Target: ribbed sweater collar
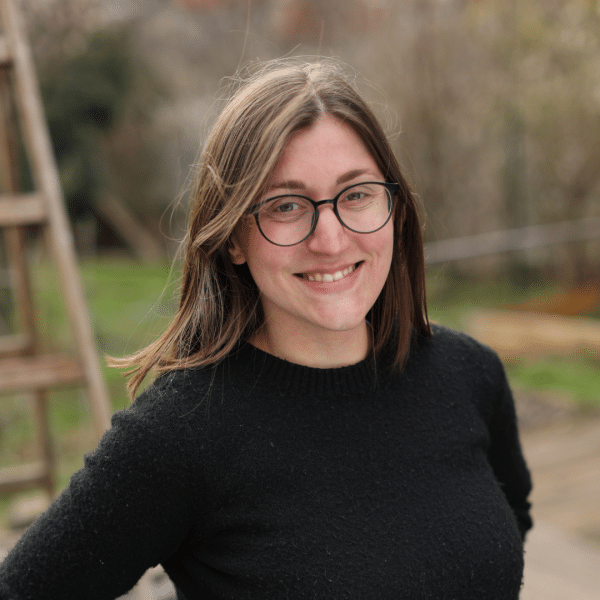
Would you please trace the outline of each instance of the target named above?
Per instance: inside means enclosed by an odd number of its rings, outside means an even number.
[[[245,342],[229,359],[235,363],[236,369],[241,369],[255,382],[256,386],[270,386],[285,393],[320,396],[336,396],[359,393],[365,391],[373,391],[376,386],[377,380],[381,373],[377,374],[372,355],[353,365],[336,368],[319,369],[295,364],[262,351]]]

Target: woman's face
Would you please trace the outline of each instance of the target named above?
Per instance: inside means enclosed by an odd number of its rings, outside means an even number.
[[[367,234],[355,233],[342,226],[335,215],[331,204],[321,205],[317,227],[312,235],[297,245],[284,247],[271,244],[260,232],[253,217],[244,217],[236,232],[231,253],[234,264],[246,263],[260,292],[267,334],[278,339],[356,331],[363,333],[366,329],[365,317],[377,299],[388,276],[393,252],[393,223],[391,218],[381,230]],[[345,187],[365,181],[385,181],[376,163],[354,131],[342,122],[330,116],[325,116],[308,129],[301,130],[291,137],[275,170],[269,180],[269,190],[263,199],[284,193],[301,194],[316,201],[332,198]]]

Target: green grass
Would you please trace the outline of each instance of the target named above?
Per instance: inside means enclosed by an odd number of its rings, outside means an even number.
[[[514,363],[507,364],[507,373],[514,388],[529,390],[537,390],[564,397],[565,399],[574,401],[583,408],[592,408],[600,406],[600,357],[593,357],[582,355],[571,357],[548,357]]]
[[[443,269],[430,270],[428,277],[428,306],[430,319],[439,323],[462,331],[465,318],[472,310],[479,308],[501,309],[514,307],[531,299],[546,300],[556,288],[548,282],[540,279],[530,279],[526,285],[515,285],[505,280],[493,281],[475,281],[448,276]],[[528,391],[551,392],[577,404],[583,408],[600,407],[600,354],[582,350],[575,356],[533,357],[505,364],[512,388]]]
[[[129,406],[123,375],[117,370],[105,366],[104,354],[120,356],[133,352],[150,342],[164,329],[176,307],[174,288],[179,274],[170,275],[170,265],[145,266],[129,260],[87,260],[80,264],[81,277],[104,374],[114,411]],[[49,393],[49,415],[57,464],[57,490],[64,488],[73,472],[82,466],[84,454],[97,444],[85,393],[79,388],[60,388]],[[74,343],[58,282],[58,273],[48,265],[42,264],[36,267],[33,274],[33,285],[36,302],[37,327],[44,348],[74,349]],[[31,407],[24,396],[16,394],[2,399],[0,410],[0,466],[7,466],[28,462],[36,458],[35,435]],[[0,495],[0,525],[5,524],[6,508],[15,497],[23,494]]]
[[[429,269],[427,280],[428,311],[431,319],[445,325],[458,329],[464,329],[464,318],[473,310],[479,308],[498,308],[515,306],[533,298],[545,299],[551,294],[554,288],[551,283],[540,279],[532,279],[525,285],[517,285],[504,279],[480,281],[468,279],[451,274],[444,267],[435,269]]]

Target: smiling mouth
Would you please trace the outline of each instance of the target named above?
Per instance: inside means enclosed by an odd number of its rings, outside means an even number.
[[[296,275],[298,277],[311,282],[324,282],[324,283],[337,281],[344,278],[354,271],[361,265],[363,261],[361,261],[344,269],[331,273],[320,273],[316,272],[308,273],[301,273]]]

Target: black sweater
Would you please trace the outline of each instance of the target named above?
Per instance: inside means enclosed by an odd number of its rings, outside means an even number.
[[[162,376],[126,410],[115,415],[111,429],[49,510],[28,530],[0,568],[0,599],[5,600],[111,599],[129,590],[148,567],[161,563],[187,600],[206,598],[257,599],[397,599],[513,600],[518,598],[523,568],[522,538],[531,524],[527,499],[531,481],[520,450],[513,402],[501,364],[493,352],[465,336],[436,326],[433,338],[414,345],[404,373],[390,376],[379,360],[377,373],[370,358],[352,366],[334,369],[314,369],[289,363],[245,345],[215,368],[178,371]]]

